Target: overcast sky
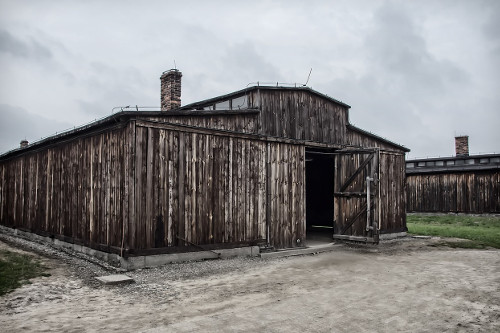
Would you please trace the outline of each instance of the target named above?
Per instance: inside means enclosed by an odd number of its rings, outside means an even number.
[[[500,153],[500,1],[436,1],[255,1],[42,1],[0,1],[0,153],[18,147],[20,140],[25,138],[31,142],[74,126],[78,126],[111,114],[114,107],[127,105],[160,106],[160,74],[176,65],[183,73],[182,105],[240,90],[253,82],[305,83],[311,67],[313,70],[307,86],[351,105],[350,123],[411,148],[408,158],[454,155],[454,135],[469,135],[471,153]]]

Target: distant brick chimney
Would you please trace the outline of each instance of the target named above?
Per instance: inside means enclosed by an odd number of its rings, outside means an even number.
[[[469,149],[468,136],[457,136],[459,137],[455,137],[455,142],[456,156],[469,156]]]
[[[161,82],[161,111],[167,111],[181,107],[181,81],[182,73],[176,69],[171,69],[171,70],[164,72],[160,78]]]
[[[29,142],[28,141],[24,139],[25,140],[20,141],[20,148],[24,148],[24,147],[28,146]]]

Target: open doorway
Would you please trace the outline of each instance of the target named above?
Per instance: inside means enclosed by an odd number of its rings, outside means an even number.
[[[319,242],[332,242],[333,238],[334,198],[334,187],[335,155],[329,150],[312,149],[306,149],[306,238],[308,244]]]

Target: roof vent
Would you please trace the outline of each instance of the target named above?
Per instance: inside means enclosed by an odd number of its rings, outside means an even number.
[[[28,146],[29,142],[25,139],[21,141],[20,142],[20,148],[24,148],[24,147]]]

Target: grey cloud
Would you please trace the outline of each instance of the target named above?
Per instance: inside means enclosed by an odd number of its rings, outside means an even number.
[[[500,3],[497,1],[493,1],[488,4],[487,18],[482,28],[482,31],[487,38],[497,43],[500,42],[500,33],[499,35],[500,27]]]
[[[280,80],[280,74],[278,69],[266,60],[264,56],[259,53],[253,43],[249,41],[246,41],[234,44],[227,48],[223,63],[225,72],[235,73],[241,81],[250,83],[257,80],[266,81]]]
[[[85,99],[76,99],[75,102],[78,109],[72,112],[80,112],[92,119],[97,119],[109,115],[113,112],[113,108],[116,107],[131,105],[136,105],[140,106],[143,105],[142,100],[139,96],[134,96],[129,92],[123,90],[107,89],[95,95],[91,98],[86,97]]]
[[[116,5],[102,2],[77,5],[71,3],[26,5],[21,2],[12,2],[12,13],[17,10],[19,17],[0,12],[0,57],[3,73],[0,103],[22,106],[30,111],[24,115],[31,119],[34,112],[46,117],[82,122],[108,115],[114,106],[129,105],[159,106],[160,73],[175,65],[184,73],[182,99],[185,104],[244,88],[249,82],[305,82],[311,66],[313,70],[308,86],[352,105],[351,118],[356,125],[409,147],[416,156],[453,153],[453,131],[461,130],[471,134],[471,142],[481,142],[479,151],[499,151],[491,146],[498,143],[496,107],[499,103],[498,90],[500,43],[498,29],[500,6],[496,0],[462,1],[398,1],[339,0],[334,2],[315,1],[311,3],[296,1],[279,2],[259,1],[250,3],[202,2],[194,6],[180,2],[172,3],[153,1],[146,6],[130,1]],[[15,138],[12,144],[17,147],[24,131],[10,131]],[[15,127],[24,128],[23,119],[17,118]],[[126,18],[134,24],[125,24],[122,18]]]
[[[93,61],[86,64],[82,64],[80,71],[77,75],[77,85],[83,94],[73,99],[75,109],[71,112],[78,112],[88,118],[94,119],[109,115],[114,107],[130,105],[137,105],[154,106],[159,103],[159,78],[157,82],[158,102],[153,105],[148,105],[148,93],[150,89],[144,76],[137,68],[128,66],[124,68],[105,63],[98,61]]]
[[[491,62],[494,64],[491,66],[491,70],[494,71],[498,78],[500,74],[500,4],[497,0],[489,10],[487,19],[482,28],[482,32],[487,42],[488,47],[490,51]]]
[[[366,72],[360,75],[341,78],[332,81],[333,88],[339,92],[339,97],[352,106],[351,113],[351,121],[361,127],[420,152],[425,151],[431,156],[441,151],[447,151],[448,139],[452,140],[453,136],[450,126],[454,117],[460,117],[468,106],[458,105],[450,111],[450,106],[455,104],[457,93],[464,92],[470,85],[470,79],[467,72],[445,59],[436,59],[429,51],[425,39],[419,31],[418,23],[407,12],[408,8],[392,3],[385,3],[374,15],[374,30],[365,36]]]
[[[224,47],[211,54],[209,53],[201,60],[207,63],[205,67],[194,64],[199,70],[195,72],[191,71],[185,71],[181,68],[185,74],[183,78],[183,88],[182,99],[184,104],[220,95],[244,88],[250,83],[257,82],[274,82],[278,81],[283,82],[279,69],[267,60],[266,56],[261,53],[251,41],[235,42],[228,46],[223,45]],[[158,91],[159,96],[159,87],[154,91]]]
[[[0,52],[8,53],[15,56],[27,58],[46,59],[52,58],[52,52],[47,48],[41,44],[36,40],[32,38],[27,42],[15,37],[9,32],[5,30],[0,30]]]
[[[14,38],[11,34],[4,30],[0,30],[0,51],[5,53],[9,53],[15,56],[27,57],[29,53],[28,46],[20,41]]]
[[[28,112],[26,109],[5,104],[0,104],[0,154],[7,151],[18,147],[21,140],[26,139],[31,142],[39,140],[40,138],[49,136],[57,132],[63,131],[71,127],[69,123],[61,121],[56,121]]]
[[[428,50],[425,39],[420,35],[416,24],[407,12],[408,9],[397,4],[385,3],[376,13],[374,18],[376,26],[375,31],[367,37],[365,44],[377,69],[385,72],[380,76],[389,78],[388,86],[397,85],[396,89],[407,91],[412,90],[416,96],[427,96],[444,93],[446,84],[461,82],[467,82],[469,78],[466,72],[447,60],[437,60]]]
[[[144,85],[142,90],[135,87],[134,81],[130,79],[130,85],[120,85],[118,77],[116,82],[111,78],[107,78],[100,82],[92,79],[85,82],[89,93],[82,97],[74,100],[76,104],[77,110],[72,111],[79,112],[93,119],[109,115],[113,112],[113,108],[116,107],[131,105],[146,106],[159,106],[160,96],[160,90],[159,79],[157,89],[158,93],[157,102],[152,105],[148,101],[147,91],[144,90]]]
[[[347,97],[347,103],[352,105],[351,115],[352,121],[361,127],[372,131],[391,140],[404,144],[418,152],[425,151],[429,156],[436,155],[443,151],[449,151],[448,147],[453,139],[453,126],[457,126],[454,119],[463,119],[471,105],[457,102],[457,96],[464,95],[472,88],[471,79],[466,71],[445,58],[437,59],[429,51],[426,40],[420,31],[419,22],[408,14],[408,8],[396,3],[386,3],[377,10],[374,16],[374,30],[365,37],[365,46],[367,71],[362,75],[333,80],[332,85],[340,92],[341,98]]]

